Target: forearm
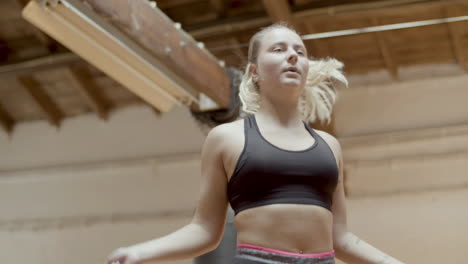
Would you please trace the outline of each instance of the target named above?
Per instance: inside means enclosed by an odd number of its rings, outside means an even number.
[[[335,244],[335,248],[336,256],[341,260],[347,263],[352,264],[402,264],[402,262],[392,257],[367,243],[348,231]]]
[[[152,240],[134,245],[129,247],[135,252],[140,262],[155,261],[166,261],[192,258],[213,250],[216,246],[218,241],[211,238],[214,236],[200,225],[195,223],[191,223],[178,230],[165,236]]]

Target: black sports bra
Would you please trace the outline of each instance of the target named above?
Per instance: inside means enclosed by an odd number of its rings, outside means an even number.
[[[243,210],[264,205],[284,203],[318,205],[331,211],[332,197],[338,181],[338,170],[335,157],[328,145],[313,129],[304,122],[305,127],[315,140],[314,144],[307,149],[296,151],[282,149],[270,143],[261,135],[254,115],[249,115],[244,120],[245,144],[227,187],[229,201],[236,215]]]

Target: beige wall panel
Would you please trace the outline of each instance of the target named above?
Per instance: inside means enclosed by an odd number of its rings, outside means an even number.
[[[190,218],[186,217],[172,218],[157,218],[144,221],[120,222],[114,223],[110,222],[93,225],[81,225],[70,227],[30,230],[32,229],[4,229],[0,228],[0,258],[6,263],[14,263],[61,264],[65,263],[72,264],[104,264],[107,256],[115,249],[119,247],[132,244],[162,236],[176,230],[190,222]],[[179,261],[169,262],[176,264],[185,264],[192,263],[192,259]]]
[[[48,219],[59,217],[80,216],[103,216],[115,214],[129,214],[149,212],[184,211],[192,212],[195,207],[195,202],[198,195],[198,185],[200,177],[200,162],[198,157],[184,158],[177,160],[168,159],[159,161],[149,160],[138,160],[123,162],[104,163],[99,165],[77,166],[21,172],[0,174],[0,220],[27,219],[43,218]]]
[[[340,91],[340,98],[335,109],[335,128],[339,136],[347,136],[369,134],[418,128],[438,127],[464,123],[468,123],[468,109],[466,101],[468,97],[468,74],[458,76],[434,78],[401,82],[395,82],[378,86],[360,87],[351,87]]]
[[[343,149],[343,153],[345,161],[360,160],[375,160],[393,158],[397,158],[402,156],[415,155],[424,155],[468,151],[468,126],[464,125],[465,126],[447,127],[405,131],[401,132],[387,133],[380,135],[340,138],[340,142]]]
[[[358,196],[387,193],[410,192],[434,189],[452,188],[463,186],[468,186],[468,152],[450,154],[436,155],[415,156],[376,161],[365,161],[347,162],[345,165],[347,189],[350,196]]]
[[[53,166],[68,164],[75,164],[113,160],[127,159],[161,155],[173,153],[199,152],[205,137],[202,133],[186,108],[178,108],[159,117],[148,106],[140,105],[113,111],[107,122],[103,122],[95,115],[91,114],[65,120],[59,129],[53,127],[44,121],[19,124],[15,127],[14,133],[10,136],[0,129],[0,171]]]
[[[371,197],[364,199],[351,199],[347,201],[349,230],[375,246],[409,263],[439,264],[444,263],[464,263],[466,259],[466,249],[468,228],[465,223],[468,222],[468,211],[464,210],[468,196],[468,188],[459,190],[434,192],[395,196]],[[49,264],[60,263],[102,263],[103,258],[113,249],[119,246],[126,245],[164,235],[186,224],[191,220],[187,217],[171,218],[173,217],[140,221],[105,223],[68,227],[31,230],[27,228],[19,229],[0,229],[0,257],[7,263],[45,263]],[[186,261],[173,263],[190,263],[190,259]]]
[[[347,201],[349,229],[364,240],[392,255],[396,256],[408,264],[416,264],[467,263],[466,245],[468,244],[468,225],[468,212],[466,202],[468,198],[468,189],[460,189],[407,195],[375,197]]]

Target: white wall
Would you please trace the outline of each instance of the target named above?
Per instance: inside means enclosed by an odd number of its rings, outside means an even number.
[[[335,123],[337,134],[342,137],[358,135],[371,134],[422,128],[440,127],[459,124],[466,124],[468,120],[468,74],[461,75],[404,81],[368,86],[352,86],[347,89],[341,89],[339,96],[339,101],[335,109]]]
[[[58,130],[41,121],[18,125],[11,137],[0,131],[0,259],[10,263],[60,264],[65,263],[102,263],[108,253],[114,248],[165,234],[189,222],[195,206],[198,192],[199,166],[199,153],[204,137],[185,108],[179,108],[159,118],[146,107],[136,106],[120,110],[112,114],[108,122],[99,121],[93,114],[66,120]],[[468,234],[466,202],[468,195],[468,111],[466,106],[468,74],[448,76],[428,76],[395,82],[355,84],[341,93],[336,110],[336,127],[345,156],[346,182],[348,194],[348,215],[351,231],[380,248],[410,263],[438,264],[443,263],[464,263]]]
[[[348,206],[350,229],[365,240],[408,263],[467,263],[466,247],[468,240],[468,228],[465,224],[468,219],[466,202],[468,195],[468,74],[454,74],[450,76],[437,76],[435,68],[449,69],[451,67],[441,66],[425,67],[421,70],[409,70],[400,81],[393,82],[373,80],[376,76],[361,79],[361,85],[356,85],[341,91],[335,114],[335,126],[343,149],[345,164],[345,179],[348,196]]]
[[[200,166],[198,155],[182,155],[177,157],[160,159],[155,158],[113,162],[105,162],[89,165],[73,165],[0,174],[0,210],[1,214],[0,227],[0,258],[10,263],[70,263],[102,263],[107,255],[115,248],[143,241],[166,234],[189,223],[195,207],[198,188]],[[191,263],[189,260],[176,263]]]
[[[467,257],[466,246],[468,242],[468,228],[466,224],[468,220],[468,212],[466,204],[468,197],[468,188],[456,188],[437,191],[431,191],[416,193],[410,193],[388,196],[375,196],[364,198],[354,198],[348,199],[349,229],[364,240],[391,255],[409,264],[416,263],[432,264],[447,263],[467,263]]]
[[[85,115],[67,119],[63,123],[58,129],[43,121],[20,124],[16,126],[13,134],[9,137],[4,131],[0,131],[0,171],[52,166],[67,164],[86,163],[113,160],[138,158],[152,156],[186,153],[196,153],[200,151],[204,136],[184,107],[177,108],[170,112],[159,117],[149,108],[142,106],[133,106],[112,112],[108,122],[100,120],[96,115]]]
[[[0,134],[0,259],[10,263],[104,263],[105,257],[115,248],[146,240],[166,234],[188,223],[193,213],[197,196],[200,171],[199,153],[204,137],[185,108],[179,108],[159,118],[147,107],[138,106],[116,111],[107,122],[100,121],[93,115],[82,116],[66,120],[58,130],[43,122],[34,122],[17,126],[12,136]],[[190,259],[175,263],[191,263]]]

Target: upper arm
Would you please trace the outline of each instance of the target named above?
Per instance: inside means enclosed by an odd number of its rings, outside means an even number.
[[[200,191],[198,203],[192,222],[199,224],[205,228],[210,234],[213,241],[217,241],[221,238],[224,229],[227,207],[227,179],[224,168],[223,161],[223,143],[224,137],[222,125],[211,130],[208,135],[203,145],[201,156],[201,174]]]
[[[339,177],[337,186],[333,195],[333,201],[331,210],[333,215],[333,236],[334,244],[339,243],[347,231],[347,225],[346,202],[344,188],[343,161],[341,147],[337,139],[330,135],[324,132],[320,132],[321,135],[331,148],[336,159],[339,173]]]

